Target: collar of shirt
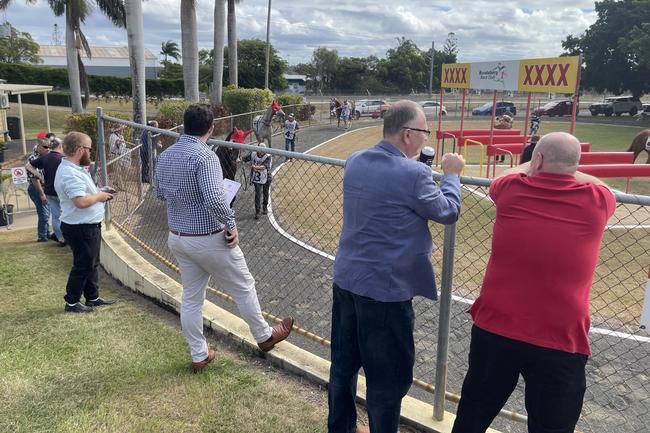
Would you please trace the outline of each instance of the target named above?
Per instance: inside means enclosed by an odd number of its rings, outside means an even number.
[[[185,134],[184,134],[179,137],[177,144],[193,146],[191,145],[197,145],[207,147],[208,145],[197,137]]]
[[[389,142],[385,140],[381,140],[377,145],[377,147],[381,148],[391,153],[396,155],[400,155],[406,158],[406,155],[399,149],[395,146]]]

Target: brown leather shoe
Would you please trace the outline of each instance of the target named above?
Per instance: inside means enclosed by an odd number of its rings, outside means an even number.
[[[192,362],[191,364],[191,368],[193,372],[193,373],[197,373],[204,369],[206,366],[214,360],[216,353],[214,350],[210,349],[208,351],[208,355],[204,360],[196,362]]]
[[[272,336],[266,341],[259,343],[258,342],[258,346],[263,352],[267,352],[274,348],[276,344],[286,339],[289,335],[291,333],[294,320],[292,316],[287,316],[278,324],[272,327]]]
[[[357,424],[356,431],[356,433],[370,433],[370,431],[369,427],[359,424]]]

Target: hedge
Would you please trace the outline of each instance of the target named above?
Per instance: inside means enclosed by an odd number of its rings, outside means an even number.
[[[95,158],[96,146],[98,141],[97,130],[97,120],[96,113],[92,112],[85,113],[71,114],[66,117],[65,122],[64,133],[66,134],[72,131],[82,132],[90,136],[92,140],[92,147],[91,154],[93,159]],[[126,120],[131,120],[131,116],[127,114],[118,112],[105,112],[106,115]],[[110,124],[104,123],[104,142],[108,144],[108,138],[110,134],[109,125]],[[124,132],[125,139],[130,142],[132,142],[132,129],[128,128]]]
[[[70,94],[65,92],[48,92],[47,96],[48,100],[48,105],[50,106],[71,107]],[[21,95],[21,99],[22,103],[40,105],[44,105],[44,98],[42,93],[31,93]],[[9,98],[10,102],[17,103],[17,95],[10,95]]]
[[[254,89],[236,88],[229,86],[224,90],[223,97],[223,102],[233,115],[256,111],[263,110],[269,107],[273,100],[273,93],[268,89]],[[234,126],[244,129],[249,129],[253,121],[247,116],[239,116],[234,119]]]
[[[0,63],[0,78],[5,79],[8,83],[17,84],[32,84],[49,85],[59,88],[68,89],[68,76],[65,68],[40,67],[36,66]],[[131,96],[132,91],[130,77],[121,77],[89,75],[88,79],[91,93],[98,95]],[[153,79],[147,79],[145,83],[148,97],[154,97],[159,99],[170,96],[182,96],[184,92],[183,80]]]

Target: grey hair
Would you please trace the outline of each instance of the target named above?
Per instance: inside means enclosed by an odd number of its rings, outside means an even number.
[[[398,134],[407,123],[417,118],[420,107],[418,104],[412,101],[402,100],[394,104],[384,115],[383,134],[384,137],[390,136]]]

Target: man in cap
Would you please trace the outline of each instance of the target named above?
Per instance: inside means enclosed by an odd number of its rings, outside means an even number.
[[[38,218],[37,229],[37,242],[47,242],[53,235],[49,235],[49,218],[50,212],[45,194],[43,190],[43,182],[42,171],[36,175],[31,171],[27,170],[27,175],[29,183],[27,192],[29,196],[36,208]],[[47,132],[43,131],[37,135],[37,143],[34,147],[32,154],[29,156],[27,166],[40,157],[50,152],[50,144],[46,137]]]
[[[285,150],[295,152],[295,142],[296,134],[300,128],[298,122],[296,121],[293,113],[290,113],[287,119],[284,123]]]

